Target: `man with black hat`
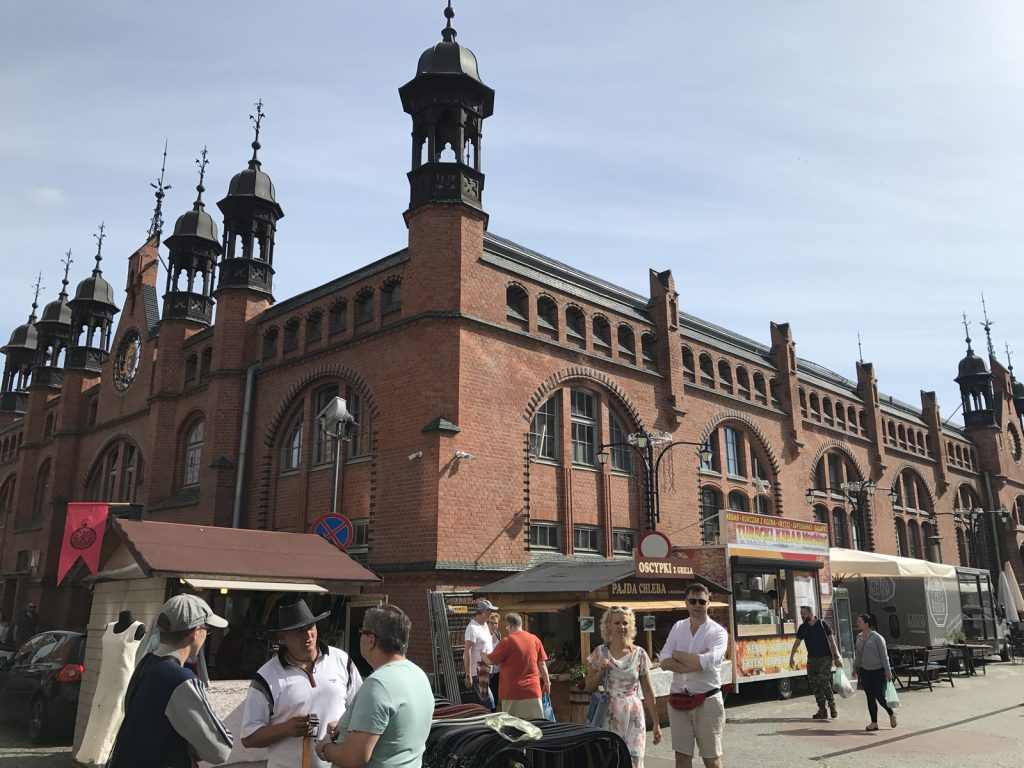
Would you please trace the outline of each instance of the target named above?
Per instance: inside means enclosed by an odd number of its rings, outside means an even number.
[[[464,636],[464,666],[466,687],[473,689],[476,700],[488,709],[494,711],[495,705],[489,686],[490,664],[483,661],[482,656],[491,652],[494,646],[493,639],[487,623],[489,617],[499,608],[486,599],[479,599],[474,608],[474,617],[467,626]]]
[[[215,614],[207,603],[196,595],[179,594],[165,602],[157,621],[160,632],[160,644],[142,659],[129,681],[125,697],[125,714],[109,759],[107,768],[192,768],[198,759],[216,765],[228,759],[233,743],[232,734],[213,711],[206,697],[204,685],[184,663],[198,656],[211,628],[225,628],[228,622]]]
[[[243,711],[242,744],[249,748],[266,747],[268,755],[267,768],[328,768],[329,764],[319,759],[312,749],[328,722],[337,720],[350,705],[362,683],[362,678],[346,652],[319,641],[316,623],[330,615],[330,610],[314,616],[303,599],[279,608],[277,629],[280,645],[278,653],[262,666],[251,682]]]

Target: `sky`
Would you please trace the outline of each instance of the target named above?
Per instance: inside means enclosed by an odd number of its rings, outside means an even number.
[[[854,379],[858,332],[883,393],[919,406],[921,389],[938,391],[943,416],[959,422],[955,367],[965,351],[961,312],[968,313],[975,350],[983,351],[982,293],[1000,360],[1008,343],[1024,367],[1019,251],[1024,240],[1024,5],[1015,0],[983,2],[739,2],[556,0],[540,3],[455,0],[457,41],[476,52],[482,79],[496,91],[494,115],[485,122],[482,159],[490,231],[642,295],[648,294],[648,268],[673,270],[682,310],[769,345],[769,322],[790,322],[800,356]],[[404,247],[411,131],[396,90],[413,76],[420,52],[441,39],[442,0],[249,2],[6,0],[0,32],[0,228],[0,336],[27,320],[37,273],[42,273],[41,307],[59,293],[64,251],[72,248],[71,289],[92,270],[99,222],[105,223],[103,274],[119,291],[124,286],[127,259],[147,235],[164,145],[168,141],[164,236],[195,198],[196,157],[207,146],[206,208],[221,222],[215,204],[250,157],[252,103],[264,103],[261,159],[286,214],[276,233],[274,290],[280,301]]]

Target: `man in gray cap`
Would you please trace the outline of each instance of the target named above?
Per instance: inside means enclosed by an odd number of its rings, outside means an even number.
[[[233,744],[232,734],[213,711],[206,697],[204,685],[184,663],[198,656],[211,628],[225,628],[228,622],[215,614],[207,603],[196,595],[180,594],[171,598],[163,605],[157,624],[160,631],[160,644],[142,659],[128,684],[125,699],[125,715],[118,733],[107,768],[192,768],[198,759],[217,765],[227,760]]]
[[[317,622],[330,616],[330,610],[314,616],[304,600],[278,608],[277,630],[280,644],[279,652],[261,667],[251,682],[244,707],[241,735],[243,745],[248,748],[267,747],[267,768],[328,768],[329,764],[313,754],[314,741],[322,736],[328,722],[337,720],[350,706],[363,681],[348,654],[338,648],[329,646],[318,638]]]
[[[482,655],[490,653],[493,649],[493,640],[487,622],[492,613],[499,609],[487,599],[479,599],[473,608],[474,616],[467,626],[464,637],[465,641],[464,654],[465,683],[467,688],[473,689],[476,701],[493,712],[495,706],[489,686],[490,664],[483,661]]]

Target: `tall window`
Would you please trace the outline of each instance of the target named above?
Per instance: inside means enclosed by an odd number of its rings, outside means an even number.
[[[286,472],[298,469],[301,462],[303,435],[303,413],[301,409],[293,419],[285,435],[281,456],[281,471]]]
[[[571,389],[571,418],[572,450],[573,464],[591,466],[595,465],[595,442],[596,412],[594,395],[586,390]]]
[[[356,421],[358,426],[347,444],[349,459],[368,456],[372,454],[372,418],[369,408],[366,409],[362,396],[349,387],[346,400],[347,409]]]
[[[618,471],[632,474],[633,468],[633,449],[628,443],[628,434],[614,413],[610,413],[609,423],[610,427],[610,441],[613,445],[609,449],[612,469]]]
[[[321,428],[320,424],[315,422],[313,426],[314,430],[314,465],[333,463],[335,438],[333,434]],[[319,414],[338,394],[338,385],[330,385],[317,390],[314,400],[314,420]]]
[[[530,440],[530,449],[533,456],[554,461],[558,461],[560,393],[556,393],[546,401],[538,410],[531,423]]]
[[[725,442],[727,473],[734,476],[745,476],[745,468],[743,464],[742,453],[742,435],[735,429],[731,427],[726,427],[722,430]]]
[[[923,559],[923,553],[921,544],[921,540],[919,528],[917,522],[912,520],[907,524],[910,556],[919,559]]]
[[[833,526],[834,546],[838,548],[847,548],[846,520],[846,514],[844,510],[836,507],[833,511]]]
[[[86,494],[89,500],[128,503],[135,502],[137,487],[141,480],[141,458],[134,443],[121,439],[109,446],[96,464],[86,484]]]
[[[200,465],[204,436],[204,420],[200,419],[195,422],[187,432],[185,441],[183,485],[187,487],[198,485],[200,480]]]
[[[907,557],[910,555],[907,547],[907,532],[905,523],[901,518],[897,518],[895,521],[897,552],[900,556]]]
[[[717,489],[710,487],[703,487],[701,494],[702,505],[701,514],[703,544],[713,544],[718,542],[720,537],[720,526],[718,514],[722,505],[722,495]]]

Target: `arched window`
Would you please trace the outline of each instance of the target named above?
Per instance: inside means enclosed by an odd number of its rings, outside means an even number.
[[[898,443],[899,447],[905,449],[907,448],[906,430],[904,426],[900,424],[897,429]]]
[[[834,426],[833,408],[831,399],[825,396],[822,401],[822,407],[823,411],[824,423],[829,426]]]
[[[86,484],[86,495],[88,500],[127,503],[135,503],[138,485],[142,482],[142,458],[134,442],[122,439],[111,443],[95,463]]]
[[[596,447],[597,407],[595,395],[587,390],[573,388],[571,392],[571,406],[570,410],[571,426],[572,456],[573,464],[585,466],[595,466]]]
[[[277,347],[278,329],[275,327],[271,327],[264,333],[263,338],[262,355],[263,359],[270,359],[276,356],[277,352]]]
[[[746,477],[746,452],[743,439],[743,434],[735,428],[726,426],[722,430],[722,435],[724,442],[724,453],[726,461],[726,471],[729,475]]]
[[[921,544],[920,530],[916,521],[912,520],[908,524],[908,540],[910,557],[918,559],[923,559],[923,554]]]
[[[834,546],[838,548],[847,548],[847,539],[846,516],[845,510],[841,508],[833,508],[833,530]]]
[[[866,550],[866,532],[864,527],[863,514],[855,507],[849,513],[851,540],[851,548],[857,550]]]
[[[566,333],[568,343],[582,349],[586,348],[586,318],[582,310],[576,306],[569,306],[566,310]]]
[[[306,344],[319,342],[322,335],[322,311],[318,310],[314,310],[307,315],[306,324]]]
[[[620,324],[617,329],[618,355],[629,362],[636,363],[635,339],[633,330],[628,325]]]
[[[402,281],[397,278],[393,278],[383,284],[381,291],[381,310],[382,316],[400,311],[402,302]]]
[[[528,322],[528,306],[529,298],[525,288],[515,284],[509,284],[506,289],[506,316],[508,320],[519,327],[524,328]]]
[[[894,507],[903,510],[923,512],[930,515],[932,511],[928,490],[920,476],[914,471],[906,468],[898,477],[893,487],[897,493]]]
[[[768,381],[771,405],[774,409],[781,409],[781,402],[780,398],[781,386],[778,378],[773,377]]]
[[[592,319],[593,341],[593,345],[596,352],[607,356],[611,356],[611,330],[609,321],[603,316],[597,315]]]
[[[328,313],[328,330],[329,334],[335,334],[347,330],[347,302],[343,299],[338,299],[331,307]]]
[[[14,506],[15,476],[11,474],[0,487],[0,526],[8,526]]]
[[[719,387],[731,395],[733,392],[733,383],[731,367],[727,361],[722,360],[718,362],[719,383]]]
[[[907,532],[906,525],[903,519],[897,517],[895,521],[897,552],[900,556],[909,557],[909,551],[907,545]]]
[[[842,403],[837,401],[835,404],[835,417],[837,426],[841,429],[846,430],[846,419],[845,408]]]
[[[198,374],[198,354],[191,354],[186,358],[185,369],[185,385],[188,386],[196,382]]]
[[[748,501],[746,496],[740,491],[731,491],[728,495],[728,509],[731,511],[737,511],[744,512],[748,511]]]
[[[284,327],[284,337],[283,350],[286,354],[299,348],[301,322],[299,318],[295,317],[288,320]]]
[[[371,322],[374,316],[373,301],[374,293],[372,288],[365,287],[360,290],[355,299],[355,325],[357,326]]]
[[[644,367],[650,370],[657,370],[657,352],[655,340],[655,336],[650,333],[641,333],[641,357]]]
[[[887,430],[888,436],[888,440],[891,445],[897,445],[897,435],[895,426],[893,422],[889,420]]]
[[[705,486],[701,493],[702,507],[701,511],[702,519],[702,543],[706,545],[719,543],[720,531],[719,512],[722,506],[722,495],[718,490],[709,486]]]
[[[755,372],[753,376],[755,399],[758,403],[767,404],[767,394],[765,380],[764,376],[759,372]]]
[[[818,523],[822,523],[827,525],[829,530],[829,546],[835,546],[831,520],[827,506],[816,504],[813,509],[813,513],[814,521]]]
[[[300,409],[292,420],[290,425],[285,434],[281,450],[281,472],[296,471],[300,466],[301,462],[303,435],[303,413]]]
[[[798,391],[801,415],[804,418],[808,418],[807,397],[804,389],[800,387]]]
[[[335,436],[328,430],[323,429],[315,422],[318,416],[338,395],[339,388],[337,384],[331,384],[317,390],[314,395],[314,422],[313,426],[314,444],[313,464],[316,466],[333,463],[334,457]]]
[[[860,426],[860,433],[863,437],[868,435],[867,422],[865,411],[863,409],[859,409],[857,419]]]
[[[969,567],[970,563],[969,558],[969,552],[965,532],[963,528],[958,525],[956,529],[956,538],[959,562],[961,566],[965,566]]]
[[[633,450],[628,444],[628,434],[619,419],[613,411],[609,413],[610,441],[612,445],[609,449],[612,470],[632,474],[633,468]]]
[[[558,340],[558,326],[559,322],[557,305],[551,297],[545,295],[538,297],[537,304],[537,326],[539,332],[555,340]]]
[[[48,459],[44,463],[37,475],[37,483],[30,524],[34,525],[39,524],[43,521],[50,506],[51,500],[51,484],[52,480],[51,463]]]
[[[197,419],[187,431],[184,444],[184,458],[183,487],[197,486],[200,481],[201,458],[204,438],[204,419]]]
[[[934,528],[929,522],[921,522],[922,547],[924,559],[934,562],[937,561],[933,539],[935,538]]]
[[[682,349],[682,356],[684,381],[688,383],[696,383],[696,375],[694,355],[691,349],[684,346]]]
[[[701,380],[701,384],[706,387],[710,388],[714,388],[714,368],[712,359],[710,355],[706,353],[701,353],[699,357]]]
[[[853,406],[847,406],[847,420],[850,431],[856,433],[858,429],[857,413]]]
[[[560,456],[559,450],[560,436],[560,392],[556,392],[543,403],[535,414],[531,423],[530,436],[530,455],[536,458],[558,461]]]
[[[207,346],[202,352],[200,359],[200,379],[205,380],[209,378],[212,367],[212,360],[213,352],[212,347]]]
[[[821,421],[821,414],[818,395],[812,391],[809,396],[809,407],[811,418],[817,421]]]
[[[739,366],[736,370],[736,375],[737,391],[740,397],[749,400],[751,397],[749,376],[745,368]]]

